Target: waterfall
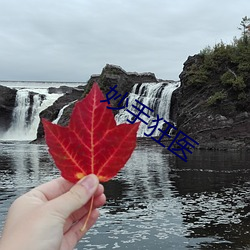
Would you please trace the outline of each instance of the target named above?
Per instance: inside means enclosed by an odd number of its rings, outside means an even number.
[[[128,123],[127,119],[132,120],[133,115],[126,111],[126,109],[131,110],[135,114],[139,112],[131,105],[135,105],[139,106],[135,100],[139,101],[148,107],[154,110],[154,113],[147,109],[144,109],[145,113],[147,113],[151,118],[147,118],[146,116],[142,115],[142,119],[148,123],[148,125],[141,122],[137,135],[137,137],[144,137],[144,133],[149,133],[153,130],[148,128],[148,127],[156,117],[158,113],[160,118],[164,118],[164,120],[169,121],[169,117],[171,101],[172,93],[176,89],[180,86],[180,82],[161,82],[157,83],[149,83],[135,84],[128,98],[128,107],[125,109],[119,111],[119,112],[115,117],[117,124]],[[157,129],[152,136],[160,136],[160,131]],[[160,121],[157,128],[162,128],[164,121]]]
[[[5,133],[0,135],[0,140],[9,140],[18,141],[22,140],[29,141],[36,139],[37,130],[40,120],[39,113],[54,103],[62,94],[49,94],[47,88],[39,88],[42,86],[37,84],[34,88],[31,87],[30,89],[22,87],[17,89],[15,105],[12,116],[12,123],[9,129]],[[138,100],[153,110],[155,112],[147,112],[150,117],[149,119],[143,119],[148,122],[148,125],[141,123],[137,136],[139,137],[143,137],[145,133],[149,133],[153,130],[148,128],[157,115],[158,114],[160,118],[164,118],[164,120],[169,121],[169,116],[172,92],[181,85],[179,82],[162,82],[158,83],[149,83],[135,84],[128,98],[128,105],[127,109],[135,113],[139,112],[131,106],[136,104],[135,100]],[[115,117],[117,124],[128,123],[126,119],[132,120],[132,115],[123,108]],[[76,101],[73,101],[63,107],[60,111],[57,118],[53,122],[54,124],[58,122],[65,109]],[[158,128],[162,128],[164,121],[160,121],[157,127]],[[161,131],[156,130],[153,136],[159,136]]]
[[[62,94],[48,94],[48,89],[19,89],[16,94],[15,107],[13,111],[12,118],[12,122],[10,128],[1,136],[0,140],[26,141],[30,141],[36,139],[36,135],[38,126],[40,121],[39,114],[42,110],[46,109],[48,106],[52,105],[54,101],[58,99]],[[35,91],[36,93],[32,92]]]

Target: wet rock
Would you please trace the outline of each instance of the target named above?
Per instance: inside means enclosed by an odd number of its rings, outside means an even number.
[[[70,92],[65,94],[56,100],[53,105],[52,105],[40,113],[40,119],[44,118],[52,122],[53,121],[57,118],[60,111],[64,106],[69,104],[72,103],[68,108],[68,109],[72,110],[74,106],[75,102],[74,101],[81,99],[84,89],[84,88],[79,87],[81,88],[72,88]],[[41,121],[40,123],[37,132],[37,138],[38,140],[44,137],[44,132],[43,127]],[[69,117],[70,116],[69,112],[66,108],[63,112],[67,114],[63,116],[62,116],[60,120],[59,119],[58,124],[66,126],[65,125],[65,117]]]
[[[144,83],[148,82],[157,83],[158,81],[154,73],[146,72],[148,73],[127,72],[119,66],[107,64],[103,69],[101,74],[99,75],[92,75],[88,81],[84,95],[86,95],[90,90],[94,82],[97,82],[100,88],[103,92],[105,94],[109,92],[111,87],[117,86],[116,91],[123,96],[126,92],[130,93],[133,87],[136,83]],[[115,100],[111,100],[111,105],[115,107],[118,106],[119,100],[119,99]]]
[[[141,74],[133,72],[131,73],[127,72],[119,66],[111,65],[107,64],[103,69],[101,74],[99,75],[96,74],[91,76],[87,84],[83,94],[83,99],[89,92],[94,82],[97,82],[100,88],[104,94],[108,93],[110,91],[110,87],[117,85],[116,90],[122,97],[126,92],[130,93],[135,83],[150,82],[158,82],[158,81],[153,73],[141,73]],[[65,111],[60,124],[64,126],[68,124],[71,112],[73,108],[69,106]],[[111,100],[111,104],[113,107],[117,107],[120,99],[116,100]],[[116,110],[114,113],[116,114]]]
[[[4,132],[5,131],[10,127],[12,119],[12,116],[13,110],[15,106],[15,102],[16,94],[17,90],[13,89],[3,86],[0,85],[0,132]]]

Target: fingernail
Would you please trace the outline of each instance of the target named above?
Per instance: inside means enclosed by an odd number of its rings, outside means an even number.
[[[90,190],[96,187],[98,182],[96,177],[92,174],[90,175],[89,175],[79,181],[79,184],[83,186],[88,190]]]

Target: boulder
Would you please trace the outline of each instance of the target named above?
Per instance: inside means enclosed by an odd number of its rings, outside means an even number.
[[[69,104],[72,103],[68,108],[68,109],[72,110],[76,101],[80,99],[82,97],[84,88],[79,87],[81,88],[72,88],[70,93],[67,93],[62,96],[55,101],[51,106],[44,110],[40,113],[40,119],[44,118],[52,122],[53,121],[57,118],[60,111],[64,106]],[[42,122],[40,122],[37,132],[37,139],[40,139],[44,137],[44,132],[42,124]],[[65,125],[65,117],[67,117],[71,115],[69,114],[61,117],[61,118],[58,122],[58,124],[63,125]],[[65,109],[64,112],[68,113],[67,109]]]
[[[16,94],[17,90],[13,89],[3,86],[0,85],[0,131],[3,132],[7,130],[10,126],[11,125],[12,117],[13,110],[15,106],[15,102]]]
[[[88,81],[84,94],[85,95],[89,92],[94,82],[97,82],[100,88],[103,92],[105,94],[106,94],[110,91],[110,87],[115,87],[113,86],[117,85],[116,89],[118,93],[122,96],[127,92],[130,93],[133,87],[136,83],[144,83],[148,82],[157,83],[158,81],[154,73],[146,72],[148,73],[127,72],[123,69],[120,67],[115,65],[107,64],[103,69],[101,74],[99,75],[92,75]],[[120,100],[119,98],[116,100],[111,100],[111,105],[114,107],[118,106]]]

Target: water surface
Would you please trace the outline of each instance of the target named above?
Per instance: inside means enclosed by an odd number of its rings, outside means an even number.
[[[105,184],[105,192],[107,196],[107,203],[101,210],[101,216],[98,222],[80,242],[77,247],[78,250],[87,249],[178,249],[250,249],[250,239],[250,158],[248,153],[195,151],[193,155],[189,156],[187,164],[156,144],[148,145],[140,142],[125,168],[112,180]],[[41,183],[45,182],[59,176],[59,174],[47,152],[46,145],[33,145],[24,143],[0,143],[0,228],[2,228],[4,219],[8,208],[12,201],[18,196]]]

